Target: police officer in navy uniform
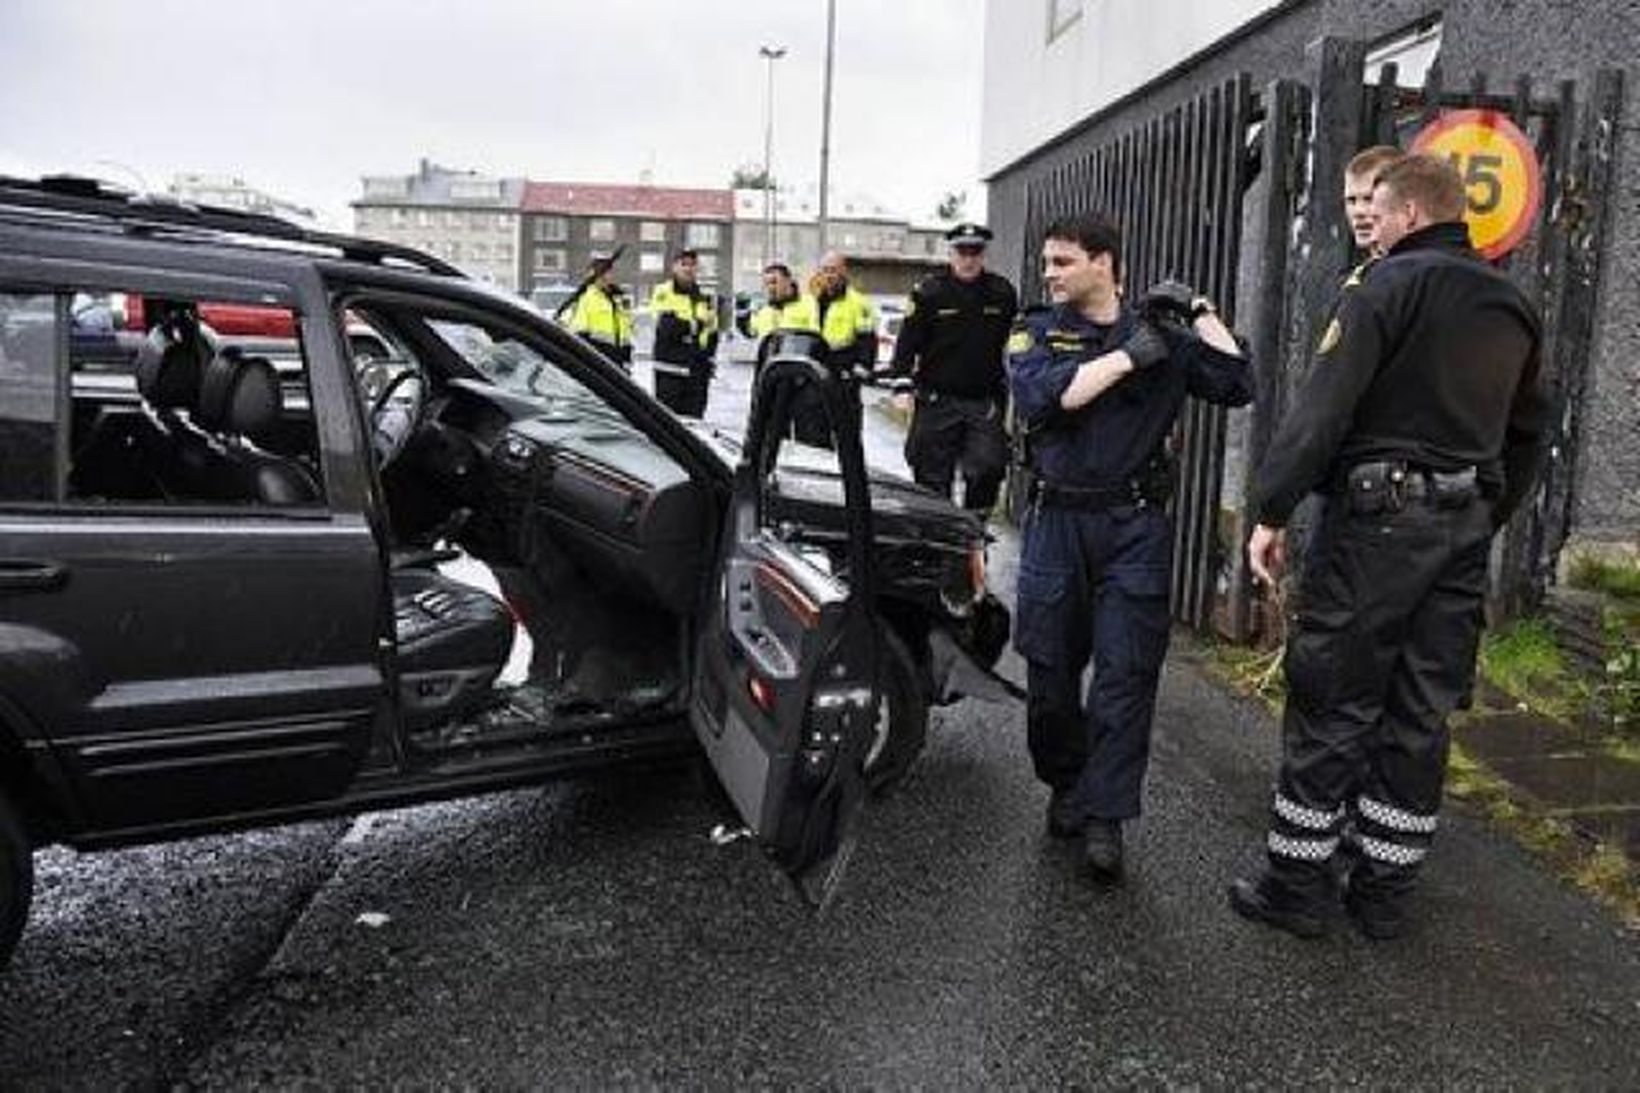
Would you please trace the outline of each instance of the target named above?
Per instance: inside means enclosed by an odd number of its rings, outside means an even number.
[[[1009,342],[1009,379],[1037,483],[1027,511],[1018,579],[1015,645],[1028,663],[1028,740],[1037,775],[1052,788],[1047,827],[1055,837],[1084,837],[1084,863],[1097,879],[1114,880],[1123,870],[1122,822],[1138,816],[1158,680],[1170,633],[1169,594],[1173,525],[1166,508],[1173,485],[1167,439],[1188,394],[1230,407],[1248,404],[1252,390],[1249,363],[1210,303],[1179,283],[1161,283],[1147,292],[1137,313],[1120,299],[1120,235],[1104,216],[1075,216],[1051,225],[1043,245],[1044,277],[1055,306],[1025,312]],[[1084,701],[1080,684],[1091,656],[1095,676]]]
[[[949,268],[916,284],[895,348],[892,373],[913,377],[915,406],[904,454],[917,482],[950,497],[959,465],[964,479],[963,507],[983,515],[993,507],[1007,467],[1008,442],[1004,424],[1006,377],[1003,363],[1004,349],[1019,303],[1014,287],[1005,278],[984,269],[984,248],[994,233],[979,224],[960,223],[945,234],[951,251]]]
[[[1299,609],[1287,642],[1283,758],[1273,799],[1264,872],[1231,885],[1230,902],[1240,914],[1306,937],[1321,934],[1336,887],[1329,867],[1346,820],[1353,820],[1359,859],[1344,888],[1344,905],[1362,934],[1379,940],[1400,935],[1406,923],[1406,900],[1437,826],[1448,746],[1446,719],[1467,685],[1479,637],[1491,538],[1527,494],[1538,469],[1547,405],[1539,380],[1541,328],[1533,308],[1517,287],[1473,252],[1462,216],[1467,205],[1463,180],[1443,159],[1415,154],[1383,168],[1373,189],[1373,211],[1384,256],[1347,292],[1321,338],[1311,376],[1256,475],[1249,563],[1260,581],[1274,583],[1284,562],[1284,528],[1297,501],[1314,489],[1326,496],[1316,543],[1300,580]]]

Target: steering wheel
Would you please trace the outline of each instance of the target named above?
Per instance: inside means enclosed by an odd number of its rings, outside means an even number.
[[[379,469],[385,468],[402,454],[419,421],[424,403],[424,383],[420,372],[414,368],[406,368],[390,378],[370,403],[369,416],[372,449]],[[414,380],[413,393],[395,401],[394,394]]]

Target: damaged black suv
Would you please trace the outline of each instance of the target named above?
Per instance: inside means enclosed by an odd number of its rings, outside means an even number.
[[[146,201],[82,179],[32,181],[0,179],[0,961],[14,945],[28,912],[32,848],[52,842],[96,848],[371,809],[518,785],[592,767],[702,750],[741,817],[783,869],[811,878],[833,858],[856,803],[901,775],[922,746],[930,706],[982,688],[1007,635],[1008,614],[984,588],[984,527],[937,495],[867,471],[845,391],[803,335],[785,339],[758,373],[743,446],[675,417],[587,344],[423,253],[241,213]],[[833,415],[835,454],[785,440],[793,391],[816,387]]]

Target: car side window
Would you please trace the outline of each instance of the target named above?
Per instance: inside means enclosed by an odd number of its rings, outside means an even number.
[[[38,502],[55,500],[57,488],[58,388],[55,365],[59,329],[56,298],[52,295],[0,293],[0,469],[0,501]]]
[[[78,291],[65,294],[69,326],[67,365],[72,402],[65,501],[73,505],[163,505],[169,507],[297,508],[323,506],[324,494],[306,359],[300,342],[298,316],[291,308],[202,299],[154,298],[131,293]]]

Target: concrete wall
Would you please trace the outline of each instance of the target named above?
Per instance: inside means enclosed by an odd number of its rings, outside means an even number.
[[[1529,74],[1545,94],[1560,79],[1577,79],[1580,97],[1589,94],[1598,67],[1625,69],[1625,98],[1609,205],[1595,338],[1591,351],[1589,392],[1583,411],[1583,450],[1579,452],[1574,537],[1633,541],[1640,533],[1640,296],[1633,288],[1640,269],[1640,69],[1635,60],[1640,34],[1640,0],[1450,0],[1442,5],[1420,0],[1297,0],[1257,20],[1251,32],[1236,32],[1165,82],[1151,86],[1072,127],[990,180],[989,217],[999,236],[992,249],[992,267],[1015,279],[1036,256],[1025,252],[1026,187],[1030,180],[1237,72],[1248,72],[1256,88],[1277,77],[1306,77],[1305,45],[1325,35],[1370,41],[1394,34],[1425,17],[1439,13],[1443,21],[1440,63],[1450,84],[1465,83],[1474,70],[1486,71],[1493,89],[1508,89],[1519,74]],[[1013,85],[1041,79],[1035,71],[992,67],[988,45],[986,98],[1016,103],[1020,93]],[[1244,248],[1240,284],[1244,301],[1261,289]],[[1014,5],[996,0],[988,7],[988,30],[999,9]]]
[[[1050,0],[990,0],[986,7],[985,62],[987,89],[982,111],[981,173],[995,172],[1070,125],[1100,109],[1264,11],[1278,6],[1278,0],[1107,0],[1057,1],[1060,11],[1075,14],[1057,35],[1050,32]]]

